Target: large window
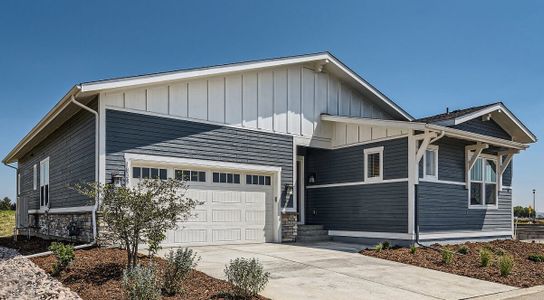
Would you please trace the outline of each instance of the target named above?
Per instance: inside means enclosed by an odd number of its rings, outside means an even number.
[[[470,206],[474,208],[495,207],[497,206],[497,162],[495,159],[485,158],[478,158],[475,163],[470,172]]]
[[[40,207],[42,208],[49,207],[49,158],[46,158],[40,162]]]
[[[370,182],[381,181],[383,178],[383,147],[378,147],[374,148],[364,149],[364,158],[365,156],[364,165],[365,163],[364,180]]]
[[[437,180],[438,178],[438,147],[436,146],[429,146],[425,153],[423,161],[423,170],[424,178]]]

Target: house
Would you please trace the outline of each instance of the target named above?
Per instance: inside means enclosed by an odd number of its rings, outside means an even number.
[[[92,181],[134,184],[143,178],[177,178],[186,180],[190,186],[188,195],[205,203],[196,209],[196,216],[168,234],[164,246],[176,246],[295,241],[298,234],[314,225],[334,240],[369,242],[387,240],[402,243],[504,238],[512,238],[513,228],[511,183],[513,156],[537,141],[535,136],[502,102],[450,112],[417,120],[329,53],[313,54],[89,82],[75,85],[2,161],[6,164],[17,163],[17,227],[35,235],[92,241],[99,236],[99,203],[78,194],[69,187],[75,183]]]

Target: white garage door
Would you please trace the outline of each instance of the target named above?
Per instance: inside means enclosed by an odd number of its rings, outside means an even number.
[[[168,177],[182,178],[188,185],[187,197],[200,201],[202,205],[197,206],[194,211],[195,216],[186,221],[179,224],[178,229],[168,231],[163,246],[196,246],[230,244],[257,243],[270,242],[274,241],[274,201],[273,174],[245,171],[213,169],[209,169],[194,167],[170,166],[158,166],[146,163],[132,163],[132,183],[139,179],[166,173]]]

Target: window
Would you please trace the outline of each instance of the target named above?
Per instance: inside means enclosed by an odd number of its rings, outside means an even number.
[[[429,146],[427,150],[425,152],[423,163],[423,170],[424,178],[433,179],[437,180],[438,178],[438,147],[436,146]]]
[[[259,185],[267,185],[267,186],[271,185],[271,178],[270,176],[258,175],[246,175],[246,184]]]
[[[37,164],[34,164],[33,167],[33,190],[37,190]]]
[[[157,168],[132,167],[132,178],[137,179],[157,179],[166,180],[167,178],[167,169]]]
[[[474,164],[470,172],[470,206],[474,208],[485,207],[496,207],[497,203],[497,162],[495,159],[483,158],[478,158]]]
[[[49,158],[46,158],[40,162],[40,207],[49,207]]]
[[[204,171],[184,170],[175,170],[175,178],[178,180],[188,181],[195,182],[205,182],[206,180],[206,174]]]
[[[216,183],[225,183],[236,184],[240,184],[240,174],[228,173],[213,172],[213,182]]]
[[[383,181],[383,147],[377,147],[375,148],[364,149],[364,157],[365,157],[364,161],[365,167],[364,176],[364,180],[370,182]]]

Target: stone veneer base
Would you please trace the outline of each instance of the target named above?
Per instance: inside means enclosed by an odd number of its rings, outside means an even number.
[[[91,242],[93,237],[92,214],[88,212],[83,213],[51,213],[47,214],[43,213],[35,214],[30,214],[28,219],[30,228],[30,235],[46,239],[56,239],[70,241],[87,242]],[[69,236],[68,225],[73,221],[75,221],[80,231],[78,236]]]

